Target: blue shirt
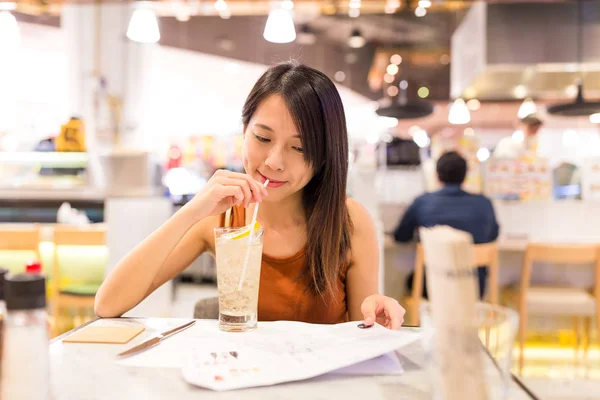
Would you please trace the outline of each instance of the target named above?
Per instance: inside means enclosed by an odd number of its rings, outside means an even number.
[[[394,232],[394,239],[399,242],[406,242],[412,240],[416,227],[432,227],[438,225],[446,225],[469,233],[473,236],[474,244],[493,242],[498,237],[499,229],[492,204],[489,199],[482,195],[476,195],[468,193],[462,190],[459,185],[447,185],[439,191],[422,195],[414,200],[405,213],[399,225]]]

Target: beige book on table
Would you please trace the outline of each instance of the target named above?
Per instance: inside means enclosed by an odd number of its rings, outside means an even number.
[[[478,335],[476,302],[478,302],[478,293],[473,256],[473,240],[471,234],[445,226],[431,228],[420,228],[420,236],[424,248],[428,294],[433,327],[435,331],[432,347],[434,361],[436,365],[432,370],[436,372],[435,379],[443,400],[484,400],[488,398],[484,373],[484,355]]]

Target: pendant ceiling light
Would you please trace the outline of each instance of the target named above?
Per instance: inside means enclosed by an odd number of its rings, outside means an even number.
[[[468,108],[465,102],[462,98],[457,98],[451,106],[448,117],[448,123],[456,125],[461,125],[466,124],[470,122],[470,113]]]
[[[412,101],[408,101],[408,82],[404,80],[399,83],[399,91],[396,99],[394,100],[393,96],[386,101],[390,104],[389,105],[380,107],[375,111],[379,116],[388,117],[399,119],[413,119],[426,117],[433,113],[433,105],[429,102],[420,100]]]
[[[359,29],[354,29],[351,34],[351,35],[348,40],[348,46],[355,49],[364,47],[366,43],[366,39],[361,33]]]
[[[584,99],[583,92],[583,76],[581,76],[577,83],[577,95],[574,102],[557,104],[548,107],[547,109],[548,113],[559,116],[572,117],[589,116],[596,113],[600,113],[600,102],[589,102]],[[580,72],[582,71],[581,64],[582,60],[583,30],[583,11],[584,1],[578,1],[578,6],[577,10],[578,16],[577,45],[578,61],[580,65]]]
[[[265,27],[263,35],[264,39],[272,43],[288,43],[293,42],[296,38],[296,33],[294,23],[292,16],[292,12],[290,9],[289,3],[285,3],[285,7],[277,6],[270,11]]]
[[[300,28],[300,32],[298,32],[296,39],[296,43],[300,44],[301,45],[311,45],[315,44],[317,39],[316,35],[312,30],[309,25],[305,24],[303,24]]]
[[[138,1],[133,4],[134,10],[129,23],[126,35],[131,40],[140,43],[157,43],[160,39],[160,33],[157,16],[152,8],[152,2],[144,1]]]
[[[596,113],[600,113],[600,102],[590,102],[585,100],[583,94],[583,83],[580,79],[577,84],[577,95],[574,102],[551,105],[547,109],[548,113],[559,116],[572,117],[589,116]]]

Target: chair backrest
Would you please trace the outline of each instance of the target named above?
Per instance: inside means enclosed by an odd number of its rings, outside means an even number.
[[[35,252],[37,258],[40,258],[39,250],[40,238],[40,229],[38,224],[31,228],[26,228],[22,229],[17,227],[0,229],[0,250],[21,250],[25,251],[27,250]]]
[[[81,228],[68,226],[57,225],[54,229],[54,237],[53,241],[56,246],[66,245],[73,246],[98,245],[106,245],[106,228],[104,227]]]
[[[54,293],[59,293],[60,277],[60,270],[58,252],[58,246],[101,246],[106,244],[106,227],[103,225],[99,226],[83,227],[82,228],[66,225],[56,225],[54,229],[54,236],[53,241],[55,246],[54,249],[54,261],[52,278]]]
[[[598,259],[599,244],[562,244],[540,243],[529,243],[526,248],[526,259],[533,261],[539,261],[553,263],[583,264],[590,263],[595,263]]]
[[[473,246],[473,256],[474,266],[491,265],[495,265],[498,260],[498,248],[497,243],[493,242],[494,243],[478,244]]]
[[[521,278],[521,287],[520,291],[521,299],[521,307],[524,307],[526,293],[530,285],[533,263],[540,262],[570,264],[595,264],[595,280],[594,284],[597,295],[600,296],[600,244],[563,244],[541,243],[529,243],[526,248],[524,261]]]
[[[473,245],[473,268],[483,265],[489,266],[488,291],[487,291],[490,304],[498,305],[498,247],[496,242]],[[422,296],[424,276],[424,267],[426,263],[424,249],[422,243],[417,243],[416,252],[414,274],[411,298],[413,319],[412,324],[417,326],[419,304]]]

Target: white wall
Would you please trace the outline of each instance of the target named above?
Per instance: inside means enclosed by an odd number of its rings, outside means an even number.
[[[68,116],[67,103],[67,69],[63,35],[61,29],[32,24],[19,23],[21,35],[21,47],[16,54],[9,55],[3,54],[0,64],[0,135],[7,132],[11,134],[2,139],[2,144],[12,149],[28,149],[43,137],[57,134]]]
[[[154,48],[151,62],[152,68],[148,99],[143,125],[140,130],[143,134],[142,140],[145,146],[165,148],[166,142],[170,139],[183,138],[192,135],[228,135],[241,133],[241,111],[245,100],[255,82],[266,69],[265,65],[250,63],[179,49],[158,46]],[[338,86],[344,104],[350,135],[363,136],[374,129],[377,119],[372,102],[368,99],[344,87]]]

